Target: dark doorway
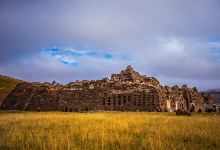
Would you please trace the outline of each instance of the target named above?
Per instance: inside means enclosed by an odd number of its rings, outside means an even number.
[[[194,112],[195,110],[195,106],[193,104],[190,109],[190,112]]]
[[[68,110],[67,105],[64,110],[66,113]]]

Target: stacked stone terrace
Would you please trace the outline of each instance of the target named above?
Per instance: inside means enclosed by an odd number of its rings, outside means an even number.
[[[9,95],[4,101],[1,106],[2,109],[11,110],[43,111],[91,111],[106,110],[110,111],[114,110],[123,111],[175,111],[178,109],[192,111],[204,111],[204,99],[195,88],[188,88],[186,85],[180,88],[177,86],[173,87],[161,86],[159,81],[153,77],[148,77],[141,75],[130,66],[129,66],[118,74],[112,74],[110,79],[106,78],[94,81],[85,80],[72,82],[66,85],[62,85],[54,82],[52,84],[48,83],[31,83],[25,82],[18,84],[14,90]]]

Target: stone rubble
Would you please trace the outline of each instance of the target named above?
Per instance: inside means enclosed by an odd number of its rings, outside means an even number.
[[[160,111],[171,112],[179,110],[181,111],[196,112],[200,112],[205,111],[205,102],[211,103],[211,100],[207,100],[208,95],[204,96],[199,93],[196,88],[190,88],[185,85],[181,87],[175,86],[174,87],[162,86],[156,78],[143,75],[141,75],[130,66],[129,66],[118,74],[112,74],[110,79],[104,78],[101,80],[86,80],[71,82],[65,85],[58,84],[54,81],[52,83],[42,83],[36,82],[32,83],[26,82],[19,83],[3,102],[0,109],[7,110],[41,111],[94,111],[105,110],[109,111],[113,110],[124,111]]]

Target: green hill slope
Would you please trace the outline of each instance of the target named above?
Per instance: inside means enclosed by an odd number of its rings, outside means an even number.
[[[0,92],[3,93],[9,93],[19,82],[23,82],[21,80],[15,79],[13,78],[0,75]]]
[[[2,101],[5,97],[6,97],[11,90],[13,90],[13,88],[19,83],[23,81],[16,79],[13,78],[0,75],[0,105]]]

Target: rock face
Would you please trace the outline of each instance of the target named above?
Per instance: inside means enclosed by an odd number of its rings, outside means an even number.
[[[85,80],[72,82],[66,85],[61,85],[55,82],[51,83],[31,83],[25,82],[19,83],[16,87],[8,96],[1,105],[1,109],[8,110],[17,110],[40,111],[80,111],[103,110],[135,111],[174,111],[179,110],[192,111],[204,111],[204,99],[195,88],[189,88],[186,86],[181,87],[176,86],[172,87],[165,86],[161,86],[159,81],[156,78],[143,76],[138,73],[130,66],[129,66],[118,74],[112,74],[111,79],[105,78],[101,80],[92,81]]]
[[[7,97],[7,94],[5,93],[0,92],[0,104],[1,104],[3,100]]]

